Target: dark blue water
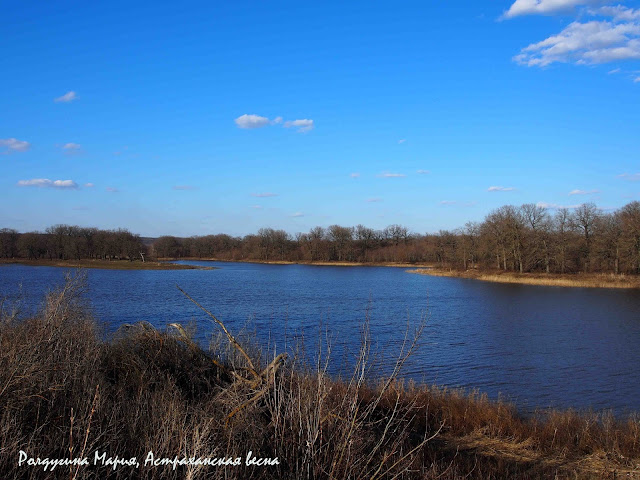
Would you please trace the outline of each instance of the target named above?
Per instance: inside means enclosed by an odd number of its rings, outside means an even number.
[[[177,283],[221,319],[235,333],[244,329],[255,333],[257,341],[277,352],[291,349],[302,335],[309,351],[315,349],[319,338],[332,346],[333,371],[341,370],[358,353],[364,321],[368,318],[374,359],[383,358],[377,372],[387,371],[402,342],[408,323],[413,328],[424,318],[427,322],[418,348],[406,363],[402,376],[431,384],[480,390],[495,399],[500,395],[527,411],[540,407],[564,407],[610,409],[619,414],[640,408],[640,292],[631,290],[565,288],[499,284],[462,279],[412,275],[399,268],[369,267],[329,267],[208,262],[186,262],[220,267],[215,270],[130,271],[88,270],[88,295],[96,316],[113,330],[120,324],[146,320],[161,328],[172,322],[197,324],[199,340],[204,341],[216,327],[175,288]],[[34,309],[51,286],[62,281],[64,270],[56,268],[9,265],[0,267],[0,296],[19,297],[24,312]]]

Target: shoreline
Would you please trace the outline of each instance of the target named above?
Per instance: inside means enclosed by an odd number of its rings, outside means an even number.
[[[448,270],[430,267],[431,268],[419,268],[406,271],[410,273],[424,275],[470,279],[488,282],[530,285],[581,288],[605,288],[628,289],[640,289],[640,278],[625,275],[605,274],[555,274],[502,272],[498,271],[484,272],[473,270],[462,271]]]
[[[0,259],[0,266],[7,265],[16,264],[35,267],[41,266],[65,268],[85,268],[115,270],[213,270],[217,267],[207,267],[191,265],[183,265],[160,261],[150,261],[142,262],[138,260],[133,261],[125,260],[95,260],[91,259],[73,260],[55,260],[41,259],[33,260],[12,258],[14,259]]]
[[[379,262],[344,262],[304,261],[270,260],[239,260],[212,258],[182,257],[183,258],[167,257],[160,257],[159,261],[209,261],[233,263],[246,263],[272,265],[296,265],[319,266],[354,267],[383,267],[406,268],[432,268],[432,264],[424,263]]]

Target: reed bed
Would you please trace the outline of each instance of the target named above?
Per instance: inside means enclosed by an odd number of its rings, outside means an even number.
[[[485,396],[401,381],[402,364],[410,354],[421,328],[409,335],[391,375],[383,380],[369,377],[369,342],[365,322],[361,351],[351,376],[336,378],[326,374],[331,355],[319,355],[315,364],[304,361],[305,355],[276,355],[242,343],[220,322],[221,335],[208,351],[192,341],[188,332],[176,323],[161,333],[146,323],[126,326],[106,341],[82,298],[82,282],[76,277],[47,296],[39,313],[26,319],[4,308],[0,328],[0,477],[4,479],[132,479],[437,479],[640,478],[640,419],[635,415],[621,421],[610,415],[555,411],[528,418],[520,417],[513,405],[491,401]],[[144,465],[151,451],[155,459],[239,458],[239,465],[166,464]],[[91,465],[58,465],[54,470],[20,464],[21,451],[30,458],[69,459],[86,457]],[[98,458],[138,459],[140,466],[93,464],[98,451]],[[249,451],[259,465],[247,461]]]

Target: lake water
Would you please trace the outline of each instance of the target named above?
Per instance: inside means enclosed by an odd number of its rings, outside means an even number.
[[[215,270],[129,271],[108,270],[88,270],[88,296],[96,316],[113,330],[120,324],[146,320],[161,328],[172,322],[196,323],[199,340],[204,341],[216,326],[177,290],[176,283],[222,320],[233,333],[246,327],[255,334],[258,342],[278,351],[290,349],[302,335],[308,350],[314,350],[320,337],[332,345],[333,372],[344,369],[358,351],[364,319],[368,318],[373,351],[383,360],[379,372],[385,371],[397,353],[407,327],[426,319],[426,326],[418,347],[405,366],[402,375],[424,383],[471,389],[513,401],[524,411],[545,407],[611,409],[618,414],[640,409],[640,292],[630,290],[568,288],[499,284],[462,279],[407,274],[402,268],[368,267],[327,267],[296,265],[269,265],[202,261],[185,263],[220,267]],[[0,267],[0,297],[19,298],[25,313],[40,304],[44,292],[63,279],[63,268],[8,265]]]

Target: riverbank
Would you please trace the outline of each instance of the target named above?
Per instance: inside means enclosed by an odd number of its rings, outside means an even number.
[[[568,274],[520,273],[498,271],[484,272],[473,270],[460,271],[435,268],[420,268],[406,271],[410,273],[435,276],[463,278],[467,278],[476,280],[500,283],[509,283],[544,286],[593,288],[612,288],[635,289],[640,288],[640,277],[624,275],[604,274]]]
[[[390,262],[353,262],[333,261],[329,262],[319,261],[297,261],[275,260],[268,260],[242,259],[238,260],[232,259],[208,258],[190,257],[183,257],[179,258],[173,257],[161,257],[159,261],[178,261],[182,260],[189,261],[210,261],[236,263],[266,264],[269,265],[298,265],[321,266],[350,267],[360,267],[364,266],[379,267],[414,268],[430,268],[434,265],[430,263],[412,263]]]
[[[215,267],[206,267],[190,265],[184,265],[161,261],[147,261],[143,262],[138,260],[133,261],[125,260],[99,260],[93,259],[71,260],[59,260],[39,259],[35,260],[19,259],[0,259],[0,265],[17,264],[31,266],[42,266],[68,268],[85,268],[98,269],[121,270],[175,270],[198,269],[215,269]]]
[[[99,328],[81,301],[82,284],[75,279],[47,296],[42,312],[33,318],[15,319],[4,313],[0,335],[0,400],[5,414],[0,416],[1,478],[137,478],[292,479],[296,478],[447,479],[595,479],[638,478],[640,474],[640,416],[618,419],[606,414],[549,411],[525,419],[512,405],[488,400],[485,396],[403,382],[399,376],[377,380],[362,375],[370,359],[363,353],[351,379],[330,378],[317,364],[309,365],[300,358],[260,354],[259,349],[246,349],[223,336],[215,350],[203,351],[177,323],[163,333],[146,324],[126,326],[111,341],[103,341]],[[59,466],[57,474],[43,471],[43,466],[18,465],[21,450],[30,458],[66,459],[87,457],[92,466]],[[106,458],[137,459],[132,465],[94,464],[94,452],[106,452]],[[150,451],[155,459],[168,459],[167,463],[147,464]],[[197,458],[219,462],[197,465]],[[219,459],[232,459],[226,466]]]

